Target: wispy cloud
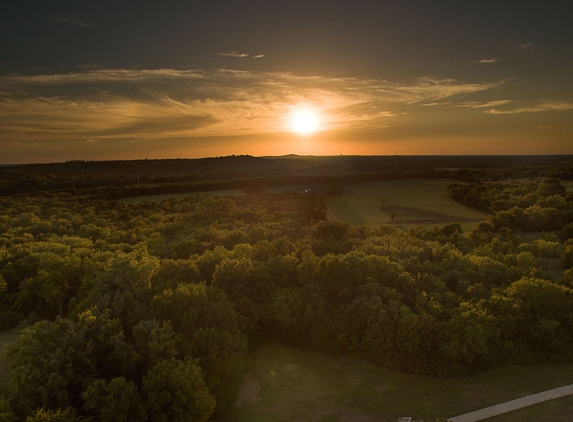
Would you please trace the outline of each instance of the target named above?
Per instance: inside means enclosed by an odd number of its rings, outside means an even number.
[[[27,76],[22,75],[0,76],[0,127],[4,139],[15,141],[31,140],[40,141],[56,139],[88,143],[112,139],[131,141],[221,136],[250,135],[285,132],[288,114],[299,104],[311,106],[322,116],[322,130],[329,130],[362,127],[377,128],[386,127],[391,119],[406,114],[410,105],[445,105],[449,102],[498,87],[506,82],[470,83],[461,81],[428,77],[401,84],[383,80],[316,76],[300,76],[286,72],[256,72],[229,70],[210,71],[161,69],[157,70],[96,70],[77,73]],[[489,103],[493,106],[502,103]]]
[[[231,51],[233,52],[225,53],[218,53],[217,55],[226,57],[241,58],[253,58],[255,59],[262,58],[265,56],[262,54],[256,55],[252,55],[245,53],[239,53],[235,51]]]
[[[468,95],[502,86],[507,81],[499,81],[487,83],[466,83],[453,79],[442,79],[430,77],[418,78],[415,83],[408,85],[391,84],[389,88],[393,87],[395,91],[402,94],[402,101],[409,97],[410,99],[406,101],[411,104],[432,100],[441,100],[455,96]]]
[[[475,61],[474,62],[474,63],[487,64],[496,63],[500,61],[498,58],[493,58],[491,59],[483,59]]]
[[[452,104],[452,101],[448,101],[446,102],[434,102],[422,104],[420,104],[420,106],[429,107],[444,106]]]
[[[473,109],[482,108],[495,107],[497,106],[504,105],[508,104],[512,102],[512,100],[493,100],[495,101],[483,102],[478,102],[474,101],[468,102],[464,102],[457,105],[458,107],[475,108]]]
[[[573,109],[573,103],[567,102],[546,102],[537,105],[515,109],[509,110],[502,110],[492,109],[484,111],[484,113],[491,114],[510,114],[527,113],[536,112],[559,111],[564,111],[568,110]]]
[[[531,51],[535,49],[536,48],[536,44],[532,42],[527,42],[529,43],[520,43],[518,44],[518,48],[525,51]]]
[[[51,20],[52,22],[57,23],[67,24],[67,25],[85,28],[92,28],[96,26],[92,24],[82,20],[76,17],[66,17],[64,18],[55,18]]]

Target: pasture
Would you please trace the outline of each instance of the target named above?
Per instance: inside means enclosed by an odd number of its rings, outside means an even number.
[[[375,422],[395,421],[401,416],[410,416],[417,421],[432,421],[439,417],[451,417],[481,408],[530,394],[573,383],[573,365],[540,365],[516,366],[501,368],[463,379],[439,379],[393,372],[357,359],[329,356],[320,352],[291,348],[276,344],[265,344],[252,355],[250,368],[243,381],[236,405],[221,421],[226,422],[300,421],[333,422],[338,421]],[[560,422],[571,421],[570,416],[573,412],[573,397],[569,396],[503,415],[489,420],[506,422],[527,420]]]
[[[361,182],[344,184],[345,190],[343,195],[337,198],[326,198],[328,207],[327,218],[359,226],[378,227],[382,225],[390,225],[403,229],[419,226],[439,226],[459,221],[466,232],[471,229],[478,223],[487,219],[486,214],[457,203],[449,198],[446,191],[448,186],[454,180],[432,179],[408,179],[404,180]],[[190,196],[207,195],[220,196],[245,194],[242,190],[223,190],[219,191],[210,191],[137,197],[124,199],[120,201],[127,204],[135,204],[145,201],[159,201],[172,198],[182,199]],[[265,191],[272,193],[293,192],[308,189],[322,195],[327,187],[316,185],[293,186],[269,188]]]

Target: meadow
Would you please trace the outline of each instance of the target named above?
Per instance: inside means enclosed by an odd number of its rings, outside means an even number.
[[[440,379],[394,372],[360,360],[344,357],[333,357],[319,352],[292,348],[277,344],[264,344],[251,357],[250,370],[244,378],[236,405],[224,418],[223,422],[303,421],[330,422],[340,421],[367,422],[378,422],[395,421],[402,416],[410,416],[417,421],[432,421],[439,417],[451,417],[512,399],[573,383],[573,364],[553,365],[549,364],[521,365],[500,368],[462,379]],[[489,419],[491,421],[544,421],[561,422],[570,421],[573,413],[573,397],[565,397]]]
[[[446,193],[447,187],[454,181],[439,179],[404,179],[406,180],[378,181],[346,184],[344,195],[337,198],[327,200],[328,208],[327,219],[343,221],[353,225],[376,227],[383,225],[391,225],[401,228],[409,228],[420,225],[431,226],[439,226],[455,222],[460,222],[465,230],[471,229],[480,221],[487,219],[487,215],[476,210],[462,205],[449,198]]]

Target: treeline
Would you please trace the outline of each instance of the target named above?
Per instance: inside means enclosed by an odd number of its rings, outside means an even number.
[[[504,227],[514,231],[551,231],[563,229],[564,233],[573,232],[573,193],[566,193],[566,189],[561,184],[559,179],[551,178],[546,180],[520,182],[498,183],[453,184],[448,187],[448,195],[456,201],[477,209],[494,214],[489,223],[490,230],[498,230]]]
[[[564,200],[563,228],[527,241],[520,237],[520,230],[495,223],[498,212],[466,236],[458,223],[432,229],[418,228],[403,233],[388,227],[372,229],[323,220],[326,213],[320,198],[309,195],[252,195],[220,198],[208,196],[127,206],[90,193],[53,193],[0,198],[0,322],[2,331],[25,325],[11,356],[10,382],[0,394],[0,415],[7,421],[205,421],[223,413],[234,403],[250,345],[270,339],[336,354],[351,354],[396,370],[442,377],[460,376],[501,365],[531,362],[573,362],[573,270],[573,234],[568,234],[571,201],[557,181],[536,182],[536,202]],[[526,183],[506,185],[486,184],[493,204],[503,189],[534,189]],[[451,194],[467,188],[466,198],[478,185],[458,185],[450,188]],[[527,219],[525,211],[517,219]]]
[[[102,187],[83,190],[86,192],[103,198],[116,200],[125,198],[158,195],[215,191],[220,190],[242,190],[248,193],[256,186],[257,193],[263,192],[265,188],[302,185],[311,186],[320,185],[325,186],[356,182],[426,178],[450,178],[449,174],[430,172],[413,172],[406,174],[402,172],[383,172],[381,173],[363,173],[339,175],[322,174],[318,175],[296,175],[247,179],[238,179],[223,181],[197,182],[193,183],[164,184],[153,186],[137,185]],[[64,191],[73,194],[74,190],[68,190]]]
[[[73,161],[58,163],[0,166],[0,196],[60,189],[113,188],[117,195],[132,196],[166,193],[201,191],[215,189],[243,189],[246,183],[258,182],[270,186],[291,185],[305,183],[331,183],[373,180],[391,180],[409,178],[451,178],[467,182],[474,182],[527,177],[554,177],[573,180],[573,167],[570,156],[544,156],[538,157],[516,156],[364,156],[302,157],[295,156],[275,157],[254,157],[246,155],[210,158],[190,159],[113,161]],[[184,186],[165,186],[179,184]]]

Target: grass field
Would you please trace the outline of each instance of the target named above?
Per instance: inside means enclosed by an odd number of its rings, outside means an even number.
[[[268,344],[261,347],[252,357],[250,369],[245,378],[236,405],[221,421],[226,422],[310,421],[323,422],[386,422],[395,421],[401,416],[410,416],[417,421],[431,421],[438,417],[451,417],[530,394],[573,383],[573,365],[538,365],[506,367],[463,379],[442,380],[393,372],[356,359],[331,357],[318,352],[290,348],[274,344]],[[546,421],[561,422],[570,421],[573,413],[573,397],[566,397],[487,420],[496,421]]]
[[[364,182],[345,185],[345,192],[341,197],[327,200],[328,208],[328,220],[339,220],[355,225],[363,225],[371,227],[377,227],[384,224],[405,228],[421,225],[439,226],[454,222],[460,222],[466,231],[472,228],[480,221],[487,219],[487,214],[462,205],[450,199],[447,195],[447,188],[454,180],[417,179],[406,180]],[[392,213],[395,218],[391,219]]]
[[[448,185],[454,182],[453,180],[429,179],[408,179],[406,180],[363,182],[345,184],[345,191],[342,196],[334,199],[327,199],[328,211],[327,216],[328,220],[336,220],[359,226],[378,227],[383,224],[392,225],[398,228],[409,228],[420,225],[439,226],[454,222],[460,222],[465,231],[469,231],[480,221],[487,220],[487,214],[462,205],[450,199],[446,192]],[[223,196],[244,194],[243,190],[226,190],[147,196],[122,199],[125,204],[135,204],[145,201],[159,201],[171,198],[181,199],[192,196],[204,195]],[[265,190],[270,193],[293,192],[308,189],[320,194],[324,194],[326,186],[303,185],[271,188]]]
[[[17,330],[13,330],[8,332],[0,333],[0,384],[5,384],[8,380],[7,373],[8,375],[8,363],[6,357],[8,351],[8,347],[15,343],[17,341],[19,332]]]

